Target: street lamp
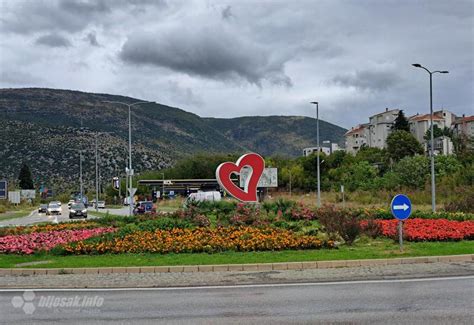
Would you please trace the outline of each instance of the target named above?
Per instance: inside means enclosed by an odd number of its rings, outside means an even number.
[[[429,73],[430,79],[430,116],[431,130],[430,143],[431,141],[430,149],[431,171],[431,183],[432,205],[432,211],[435,212],[436,210],[436,203],[435,182],[434,156],[434,137],[433,114],[432,90],[432,78],[433,74],[438,73],[446,74],[450,72],[446,71],[441,71],[437,70],[435,71],[431,71],[425,67],[420,64],[412,64],[412,66],[423,69]]]
[[[165,173],[161,173],[162,175],[162,194],[161,196],[163,201],[164,201],[165,185],[165,181],[164,183],[165,177]]]
[[[134,106],[141,104],[150,103],[154,103],[150,101],[140,101],[130,104],[118,101],[103,101],[104,103],[119,104],[124,105],[128,107],[129,127],[129,166],[127,174],[129,180],[128,184],[129,188],[128,187],[129,195],[129,216],[132,216],[133,212],[133,208],[132,204],[133,202],[132,187],[133,172],[132,165],[132,159],[131,136],[131,107]]]
[[[310,102],[311,104],[315,104],[316,108],[316,112],[317,132],[317,207],[321,207],[320,186],[320,152],[319,131],[319,106],[318,102],[314,101],[316,102]]]

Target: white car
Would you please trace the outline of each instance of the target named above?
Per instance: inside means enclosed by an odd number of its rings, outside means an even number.
[[[100,209],[105,209],[105,201],[98,201],[97,207]]]
[[[62,213],[61,206],[55,203],[49,203],[46,214],[49,215],[60,215]]]

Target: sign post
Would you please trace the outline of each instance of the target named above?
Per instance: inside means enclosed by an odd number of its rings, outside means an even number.
[[[403,251],[403,221],[407,219],[411,214],[412,207],[410,199],[406,195],[400,194],[396,194],[398,195],[394,196],[391,202],[391,210],[392,214],[395,218],[399,220],[398,228],[399,232],[399,239],[400,251],[404,252]]]

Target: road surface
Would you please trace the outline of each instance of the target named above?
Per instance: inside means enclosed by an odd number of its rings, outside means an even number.
[[[5,226],[28,225],[32,224],[45,222],[49,222],[53,223],[57,219],[58,222],[72,221],[70,220],[69,217],[69,213],[68,206],[64,203],[61,207],[61,215],[55,216],[48,216],[44,213],[38,213],[37,209],[33,210],[29,216],[18,218],[6,220],[0,222],[0,227]],[[89,211],[88,219],[92,219],[96,217],[94,217]],[[78,220],[83,220],[81,219],[71,219],[73,221]]]
[[[245,323],[269,324],[282,323],[312,323],[326,322],[404,324],[473,324],[473,286],[474,276],[467,277],[436,278],[325,283],[251,285],[243,286],[162,288],[140,289],[92,289],[56,291],[48,289],[29,292],[23,297],[24,291],[0,291],[0,322],[7,324],[32,323],[52,324],[57,323],[66,324],[102,323],[133,324],[145,323],[152,324],[160,323],[173,324]],[[87,307],[66,307],[73,300],[90,302]],[[64,302],[63,307],[54,307],[54,301]],[[26,305],[24,300],[29,300],[31,304]]]

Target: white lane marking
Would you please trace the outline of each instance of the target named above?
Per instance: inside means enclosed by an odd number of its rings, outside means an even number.
[[[33,288],[11,289],[0,289],[0,292],[21,292],[28,290],[48,292],[73,291],[83,291],[87,292],[96,291],[162,291],[185,290],[196,290],[219,289],[259,288],[272,287],[282,287],[315,286],[341,285],[364,284],[389,283],[423,282],[438,281],[465,280],[474,279],[474,275],[469,276],[449,277],[419,278],[405,279],[366,280],[330,282],[286,283],[264,284],[223,285],[205,286],[172,287],[158,287],[154,288],[146,287],[142,288],[138,287],[126,288],[50,288]]]

